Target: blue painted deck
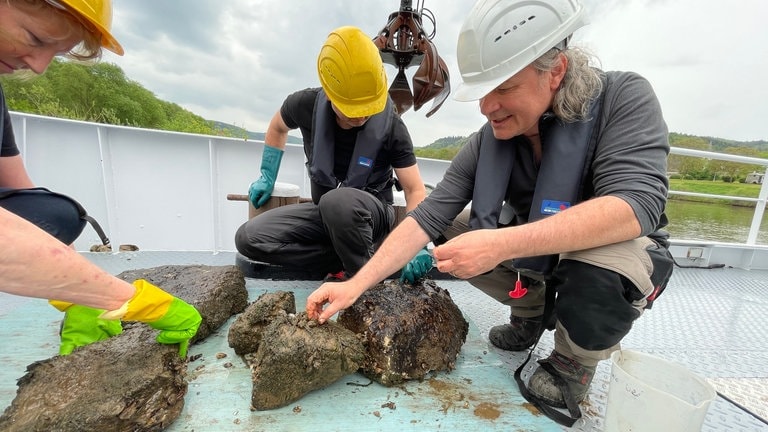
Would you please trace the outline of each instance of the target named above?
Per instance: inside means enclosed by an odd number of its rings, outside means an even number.
[[[350,375],[323,389],[315,391],[283,408],[265,411],[250,411],[250,402],[252,387],[250,370],[227,344],[228,327],[234,319],[230,319],[220,330],[201,343],[190,347],[190,356],[202,356],[189,364],[189,387],[182,415],[167,431],[295,431],[312,430],[335,431],[359,430],[418,431],[428,430],[543,431],[559,431],[557,425],[538,413],[520,395],[513,379],[496,353],[488,349],[487,341],[483,341],[477,326],[471,323],[467,340],[457,360],[457,368],[449,373],[435,373],[422,382],[411,382],[395,387],[385,387],[358,374]],[[0,311],[0,338],[5,348],[0,354],[0,407],[8,406],[15,395],[15,379],[22,376],[28,363],[49,357],[57,352],[58,342],[57,333],[61,315],[44,300],[15,298],[13,303],[4,302]],[[307,296],[321,283],[317,281],[269,281],[248,279],[246,284],[251,302],[267,291],[294,291],[298,310],[304,310]],[[161,263],[142,264],[142,259],[122,260],[128,267],[104,265],[103,260],[120,260],[117,255],[101,255],[92,257],[115,274],[130,268],[152,267]],[[234,264],[234,255],[228,255],[232,259],[223,263],[206,261],[215,265]],[[209,255],[215,261],[222,257]]]
[[[203,342],[190,348],[190,355],[202,354],[201,358],[189,364],[189,390],[184,411],[168,431],[404,431],[449,430],[517,431],[602,430],[610,371],[610,361],[600,362],[591,393],[581,408],[585,417],[570,429],[559,426],[524,402],[511,375],[525,354],[503,352],[491,346],[486,338],[489,327],[504,321],[509,311],[463,281],[450,280],[437,283],[447,289],[470,323],[470,332],[453,372],[434,374],[430,379],[390,388],[373,383],[365,387],[347,383],[367,384],[369,380],[358,374],[350,375],[283,408],[269,411],[250,411],[251,380],[249,370],[227,345],[227,325]],[[765,332],[768,327],[768,272],[727,269],[710,270],[676,269],[669,287],[651,311],[639,319],[623,344],[625,348],[647,352],[681,364],[710,381],[724,396],[712,402],[703,431],[768,431],[768,339]],[[0,410],[9,404],[15,395],[15,380],[23,375],[27,364],[55,355],[58,345],[57,330],[62,315],[42,300],[0,295]],[[132,269],[184,264],[234,265],[234,253],[186,252],[140,252],[84,255],[113,274]],[[283,290],[294,291],[299,309],[303,309],[306,296],[319,285],[319,281],[280,281],[247,279],[247,286],[252,301],[266,291]],[[552,348],[551,333],[545,333],[534,355],[545,356]]]

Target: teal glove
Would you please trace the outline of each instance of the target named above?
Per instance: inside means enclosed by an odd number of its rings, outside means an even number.
[[[410,262],[405,265],[401,271],[400,283],[407,281],[411,283],[415,283],[415,281],[424,277],[433,268],[433,259],[426,246],[414,256]]]
[[[265,144],[262,156],[261,167],[261,177],[250,185],[249,190],[249,201],[255,208],[259,208],[267,202],[271,196],[275,184],[276,178],[281,162],[283,151]]]
[[[91,343],[107,339],[118,334],[122,333],[122,326],[120,320],[112,320],[100,319],[99,316],[105,311],[102,310],[60,301],[50,300],[49,303],[61,311],[65,312],[60,331],[61,344],[59,351],[59,355],[69,355],[75,348],[87,345]]]

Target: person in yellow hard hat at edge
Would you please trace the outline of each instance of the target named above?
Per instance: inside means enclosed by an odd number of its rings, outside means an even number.
[[[396,112],[387,91],[387,79],[380,54],[370,37],[356,27],[346,26],[332,30],[320,50],[317,60],[318,75],[321,87],[301,90],[289,95],[273,117],[266,133],[261,163],[261,176],[249,186],[249,200],[256,209],[264,205],[272,193],[290,130],[298,128],[301,132],[311,187],[312,202],[294,204],[271,209],[248,221],[237,230],[235,240],[238,251],[247,258],[257,261],[327,273],[326,280],[343,280],[356,273],[374,253],[376,247],[392,229],[395,219],[393,200],[394,172],[404,192],[407,211],[414,209],[426,197],[426,190],[420,175],[408,130]],[[432,269],[432,259],[426,249],[421,249],[402,270],[401,279],[413,282]]]
[[[0,291],[16,295],[49,299],[52,305],[65,313],[61,328],[60,354],[68,355],[76,348],[117,335],[122,331],[121,320],[141,321],[160,331],[156,341],[166,344],[179,344],[179,354],[185,357],[190,339],[195,335],[202,320],[198,310],[143,279],[130,283],[113,276],[93,264],[69,246],[79,235],[85,224],[71,199],[37,188],[26,171],[15,140],[10,117],[3,93],[0,88],[2,142],[0,147],[0,242],[5,250],[0,259]],[[111,33],[112,19],[112,5],[110,0],[1,0],[0,5],[0,74],[43,73],[56,55],[84,61],[99,58],[104,48],[122,56],[124,50]]]

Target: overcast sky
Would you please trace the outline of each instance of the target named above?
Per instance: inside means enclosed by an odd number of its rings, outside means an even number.
[[[127,52],[122,58],[107,52],[103,60],[118,64],[128,75],[160,98],[179,105],[207,119],[229,123],[262,133],[287,94],[293,91],[319,85],[315,64],[318,51],[330,30],[343,25],[355,25],[373,36],[386,25],[389,14],[399,9],[400,0],[114,0],[113,32]],[[768,1],[764,0],[584,0],[591,24],[575,33],[573,41],[596,53],[604,70],[634,70],[650,80],[661,102],[670,131],[744,141],[768,140],[768,87],[765,77],[768,72],[768,24]],[[438,111],[427,119],[431,101],[415,113],[412,109],[403,116],[416,146],[424,146],[443,136],[468,135],[485,123],[476,102],[457,102],[450,97]],[[436,18],[435,46],[450,68],[452,88],[461,81],[455,58],[458,31],[473,2],[466,0],[443,1],[431,0],[422,3]],[[386,66],[390,81],[397,70]],[[428,32],[433,27],[426,19],[423,25]],[[409,82],[416,68],[407,69]]]

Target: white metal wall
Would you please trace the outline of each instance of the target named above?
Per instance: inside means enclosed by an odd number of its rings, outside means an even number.
[[[249,183],[258,178],[263,142],[97,124],[15,113],[11,113],[17,140],[29,172],[36,184],[75,197],[102,226],[114,245],[135,244],[142,250],[175,251],[234,251],[234,232],[247,219],[248,203],[243,201],[227,201],[226,194],[247,194]],[[703,249],[703,257],[695,264],[706,265],[710,262],[726,262],[738,268],[768,268],[768,247],[759,245],[727,245],[676,238],[672,253],[681,259],[687,257],[692,249]],[[310,188],[304,165],[305,160],[302,145],[287,145],[277,181],[299,185],[302,197],[310,197]],[[419,168],[426,184],[435,185],[441,180],[449,161],[419,158]],[[672,153],[703,157],[720,158],[758,164],[768,164],[766,160],[673,148]],[[756,235],[768,195],[768,184],[764,184],[757,202],[751,238]],[[74,245],[79,251],[101,242],[95,232],[88,226]]]
[[[32,179],[36,184],[74,197],[98,220],[114,245],[134,244],[143,250],[179,250],[234,251],[234,231],[248,218],[247,202],[226,200],[227,194],[247,194],[249,183],[258,178],[263,142],[106,125],[15,113],[11,113],[17,141]],[[310,188],[304,165],[305,159],[302,146],[289,144],[283,157],[277,181],[299,185],[302,197],[310,197]],[[441,177],[449,162],[436,160],[419,159],[420,169],[426,183],[435,185]],[[95,232],[88,227],[74,245],[80,251],[100,242]]]

